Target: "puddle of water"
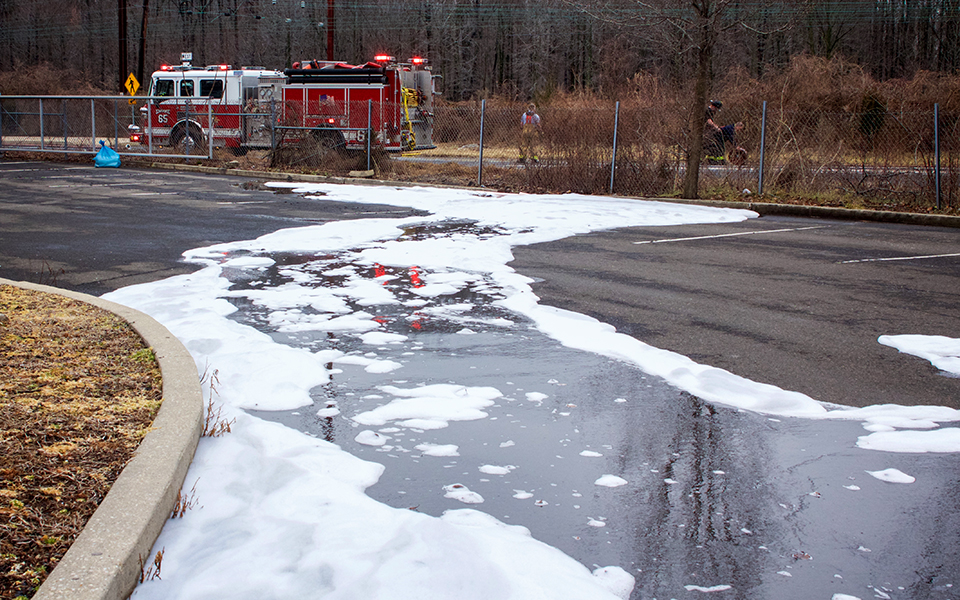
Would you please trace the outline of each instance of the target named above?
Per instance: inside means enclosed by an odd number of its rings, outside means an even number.
[[[919,589],[927,597],[950,597],[949,574],[960,572],[955,542],[960,531],[960,495],[925,457],[888,455],[855,449],[859,423],[774,419],[708,404],[628,365],[563,347],[530,327],[526,320],[495,305],[501,294],[493,283],[479,274],[455,292],[431,297],[417,293],[429,273],[359,263],[349,253],[318,256],[279,254],[270,268],[224,270],[233,283],[235,319],[270,334],[278,343],[318,350],[337,349],[348,357],[330,364],[332,381],[311,391],[315,404],[293,411],[255,414],[338,444],[359,457],[383,464],[387,469],[368,495],[389,505],[440,516],[445,510],[469,507],[528,528],[536,538],[557,547],[589,567],[619,565],[638,577],[633,598],[693,597],[719,585],[733,586],[720,597],[829,597],[834,593],[863,594],[865,589]],[[397,399],[387,386],[402,390],[442,384],[499,390],[500,394],[475,420],[451,420],[440,429],[398,419],[371,426],[353,419]],[[252,300],[257,292],[296,283],[313,290],[333,290],[345,314],[365,313],[376,322],[378,337],[364,337],[364,331],[285,328],[272,310]],[[391,293],[390,303],[372,303],[343,290],[359,282],[376,281]],[[917,485],[903,486],[877,481],[863,471],[894,466],[919,477]],[[905,515],[918,501],[943,528]],[[305,304],[294,308],[302,316],[323,316],[323,309]],[[443,231],[462,231],[464,224],[449,224]],[[371,367],[393,364],[400,367],[386,371]]]

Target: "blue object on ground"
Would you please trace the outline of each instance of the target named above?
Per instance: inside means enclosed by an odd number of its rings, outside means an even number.
[[[101,147],[95,157],[94,161],[96,167],[110,167],[115,168],[120,166],[120,155],[113,149],[105,145],[105,143],[102,139],[100,142]]]

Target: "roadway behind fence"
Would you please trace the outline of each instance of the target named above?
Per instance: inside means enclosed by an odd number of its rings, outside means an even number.
[[[960,115],[928,111],[888,111],[880,105],[864,112],[786,110],[767,102],[760,106],[732,110],[722,116],[720,125],[744,124],[722,148],[705,148],[706,158],[700,166],[699,189],[705,193],[746,193],[816,198],[820,204],[840,203],[840,196],[859,198],[868,209],[907,204],[920,208],[960,208]],[[541,125],[524,135],[521,117],[528,104],[479,101],[435,106],[434,114],[407,113],[411,124],[432,120],[432,149],[393,154],[392,163],[455,167],[479,184],[527,190],[653,196],[676,195],[682,187],[689,141],[684,131],[681,107],[598,101],[537,107]],[[148,115],[126,97],[0,96],[0,150],[77,154],[97,152],[101,139],[124,155],[230,160],[247,149],[225,149],[223,140],[209,136],[209,106],[201,102],[186,111],[196,116],[202,133],[177,140],[143,135],[138,143],[131,143],[128,128],[131,124],[148,130]],[[271,165],[331,172],[383,165],[376,157],[376,137],[398,132],[360,131],[359,137],[371,140],[370,149],[347,152],[333,139],[290,131],[276,114],[284,114],[277,106],[264,104],[235,115],[216,114],[213,119],[240,119],[251,148],[267,156]],[[404,178],[404,168],[395,168],[390,176]],[[415,146],[414,126],[410,126],[410,147]],[[365,114],[379,107],[357,106]]]

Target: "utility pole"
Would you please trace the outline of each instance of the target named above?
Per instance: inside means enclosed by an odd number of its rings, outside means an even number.
[[[119,49],[118,53],[119,61],[119,89],[123,92],[128,72],[127,57],[127,19],[126,0],[118,0],[119,7],[118,14],[118,24],[119,30],[118,34],[119,42]]]
[[[327,19],[326,23],[327,37],[327,60],[334,61],[334,4],[335,0],[327,0]]]
[[[141,83],[145,81],[144,76],[145,63],[146,43],[148,16],[148,6],[149,0],[143,0],[143,7],[141,23],[140,40],[140,44],[138,57],[137,76],[138,79]]]

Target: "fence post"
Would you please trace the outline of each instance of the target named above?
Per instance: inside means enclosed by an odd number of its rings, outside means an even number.
[[[64,138],[63,142],[63,146],[65,153],[64,158],[67,159],[68,141],[68,133],[67,110],[67,102],[64,98],[61,105],[61,122],[63,133]]]
[[[366,140],[367,166],[367,171],[371,171],[371,144],[372,122],[372,99],[368,99],[367,123]]]
[[[185,154],[189,155],[193,145],[192,140],[192,136],[190,136],[190,108],[191,106],[189,98],[184,103],[185,115],[185,127],[186,135],[184,147],[186,150]]]
[[[763,195],[764,171],[765,133],[766,123],[767,101],[763,101],[762,106],[761,132],[760,145],[759,169],[758,182],[758,195]]]
[[[484,135],[485,102],[485,98],[481,102],[480,128],[479,145],[478,174],[477,186],[482,188],[482,177],[483,157]]]
[[[97,151],[96,138],[95,115],[95,101],[92,97],[90,100],[91,116],[91,127],[92,143],[92,147],[95,152]]]
[[[212,102],[209,98],[207,102],[208,110],[208,159],[213,159],[214,135],[214,124],[212,108]]]
[[[614,179],[617,151],[617,144],[618,124],[620,103],[618,100],[615,105],[615,116],[613,136],[613,142],[612,155],[610,179],[609,190],[610,194],[613,194],[614,186]]]
[[[39,108],[40,130],[40,147],[41,151],[45,150],[44,127],[44,121],[43,98],[39,98]]]
[[[270,107],[271,109],[270,114],[271,146],[271,152],[276,152],[276,115],[275,98],[271,98],[270,103]]]
[[[941,163],[939,137],[939,104],[935,102],[934,109],[934,135],[935,157],[935,186],[936,208],[941,210],[941,174],[940,167]]]
[[[119,152],[119,113],[118,107],[119,108],[118,102],[116,99],[113,101],[114,107],[114,113],[113,117],[114,121],[115,137],[115,144],[114,148]]]
[[[130,125],[136,125],[137,121],[136,120],[136,108],[134,104],[130,104]],[[126,137],[129,139],[129,128],[128,126]],[[140,142],[142,145],[142,137]]]
[[[154,102],[153,99],[147,100],[147,116],[148,138],[148,153],[153,156],[153,138],[152,115],[152,107]]]

